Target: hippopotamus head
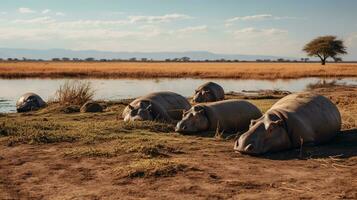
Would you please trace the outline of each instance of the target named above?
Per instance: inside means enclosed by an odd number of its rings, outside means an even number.
[[[195,90],[195,95],[194,93],[193,100],[191,101],[198,103],[207,102],[211,102],[215,100],[214,94],[211,91],[206,89],[201,89],[203,90]]]
[[[274,121],[268,120],[263,117],[257,120],[252,120],[248,131],[241,135],[235,143],[234,149],[240,152],[248,154],[252,154],[256,155],[261,154],[268,152],[272,152],[282,150],[280,149],[285,149],[290,147],[290,140],[285,128],[284,123],[282,119],[278,119]]]
[[[129,104],[126,109],[128,109],[129,110],[125,116],[124,117],[124,121],[149,121],[154,119],[152,112],[152,104],[149,102],[142,101],[136,106],[131,105]]]
[[[209,127],[209,122],[207,117],[205,113],[204,107],[200,105],[196,105],[189,110],[183,113],[183,115],[182,120],[177,123],[177,125],[175,129],[176,132],[185,133],[193,133],[195,132],[207,130]]]
[[[36,94],[32,93],[26,93],[20,97],[16,103],[16,107],[18,112],[26,112],[30,111],[37,110],[45,106],[46,104],[42,99],[41,97]]]

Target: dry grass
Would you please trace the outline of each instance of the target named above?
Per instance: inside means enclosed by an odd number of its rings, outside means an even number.
[[[87,102],[93,99],[94,93],[94,91],[91,86],[90,82],[84,81],[67,81],[62,85],[60,86],[58,90],[57,90],[53,101],[57,102],[62,105],[82,105]]]
[[[51,78],[76,77],[111,78],[154,78],[158,77],[175,78],[185,77],[200,78],[230,78],[253,79],[284,79],[308,77],[357,77],[357,64],[353,63],[330,63],[325,66],[315,63],[163,63],[132,63],[128,62],[110,63],[105,63],[95,62],[91,63],[59,62],[4,62],[0,64],[0,78],[23,78],[28,77]]]

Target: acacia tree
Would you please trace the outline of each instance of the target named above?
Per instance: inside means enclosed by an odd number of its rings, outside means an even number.
[[[319,57],[321,60],[321,64],[325,66],[326,60],[330,57],[334,59],[334,60],[338,59],[338,60],[342,59],[337,57],[337,56],[343,54],[347,54],[346,48],[342,40],[338,40],[336,36],[320,36],[322,37],[318,37],[307,44],[305,46],[303,50],[307,52],[308,56],[312,56]]]

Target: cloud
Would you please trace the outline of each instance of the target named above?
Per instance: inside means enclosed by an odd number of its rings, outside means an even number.
[[[51,10],[50,9],[46,9],[41,12],[43,14],[47,14],[51,12]]]
[[[187,33],[198,32],[202,32],[207,31],[208,27],[205,25],[200,25],[202,26],[198,26],[188,27],[177,30],[177,32],[182,33]]]
[[[294,38],[291,38],[288,31],[283,29],[271,28],[263,28],[248,27],[248,28],[237,29],[237,30],[228,32],[233,38],[230,43],[231,47],[227,47],[227,49],[232,49],[232,51],[239,49],[239,51],[243,52],[247,54],[254,54],[267,55],[265,54],[274,55],[299,55],[301,48],[299,44]]]
[[[141,23],[146,24],[155,24],[167,22],[171,22],[175,20],[186,19],[190,19],[191,17],[187,15],[179,14],[166,14],[168,15],[156,16],[130,16],[126,19],[114,20],[82,20],[64,21],[60,21],[53,19],[49,17],[43,17],[23,20],[23,19],[12,21],[15,23],[22,23],[27,24],[45,23],[49,24],[54,27],[71,28],[79,28],[88,27],[86,28],[105,26],[128,25]],[[191,29],[203,29],[206,27],[190,27],[185,31],[196,31]],[[65,14],[57,14],[58,15],[62,16]]]
[[[29,14],[36,13],[36,11],[29,8],[23,7],[22,7],[18,9],[18,12],[22,14]]]
[[[266,29],[259,29],[251,27],[247,27],[249,28],[240,29],[233,32],[233,33],[236,38],[243,37],[252,37],[269,36],[269,35],[271,36],[283,34],[285,34],[289,32],[286,30],[272,28]]]
[[[62,12],[56,12],[55,15],[58,16],[65,16],[66,14]]]
[[[241,21],[256,20],[271,19],[274,17],[270,14],[261,14],[259,15],[243,16],[231,18],[226,20],[226,22],[230,22]]]
[[[129,16],[129,18],[128,18],[130,23],[141,23],[139,22],[148,23],[157,23],[170,22],[176,20],[190,19],[191,17],[187,15],[174,13],[175,14],[170,14],[159,16]]]
[[[0,15],[6,15],[8,13],[4,11],[2,11],[1,10]]]
[[[56,20],[55,20],[50,17],[37,17],[39,18],[27,19],[19,19],[11,21],[14,23],[25,24],[51,24],[56,22]]]
[[[293,19],[300,19],[296,17],[282,16],[274,16],[271,14],[257,14],[259,15],[242,16],[234,17],[226,20],[225,22],[225,26],[228,27],[232,26],[234,22],[241,21],[254,21],[271,20],[276,20]]]

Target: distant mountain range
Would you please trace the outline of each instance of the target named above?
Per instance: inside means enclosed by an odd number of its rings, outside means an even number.
[[[16,58],[20,59],[24,58],[29,59],[39,59],[50,60],[53,58],[61,58],[65,57],[70,58],[76,58],[83,59],[91,57],[97,59],[126,59],[135,58],[139,59],[144,58],[156,60],[161,60],[188,57],[192,60],[216,60],[220,59],[233,60],[237,60],[254,61],[258,59],[264,60],[266,59],[275,60],[280,58],[294,60],[299,58],[280,57],[264,55],[252,55],[230,54],[218,54],[206,51],[197,51],[175,52],[115,52],[107,51],[85,50],[52,49],[45,50],[27,49],[0,48],[0,58],[6,59],[9,58]]]

